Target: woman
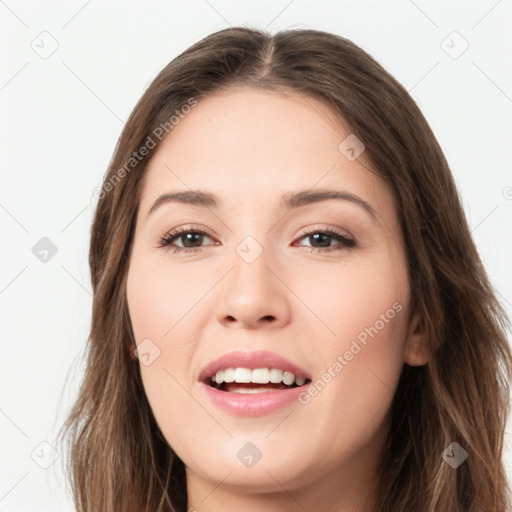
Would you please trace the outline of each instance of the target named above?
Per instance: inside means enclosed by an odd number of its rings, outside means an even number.
[[[365,52],[343,37],[315,30],[290,30],[271,35],[259,30],[239,27],[219,31],[197,43],[173,60],[155,79],[136,106],[123,131],[100,193],[91,236],[90,258],[94,303],[86,372],[80,393],[63,430],[69,434],[71,470],[77,511],[122,511],[315,510],[343,512],[505,511],[510,504],[502,457],[512,360],[504,329],[508,324],[476,251],[448,164],[428,124],[404,88]]]

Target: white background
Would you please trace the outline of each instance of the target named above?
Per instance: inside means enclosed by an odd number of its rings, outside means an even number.
[[[0,400],[0,511],[72,511],[72,503],[64,489],[63,454],[45,471],[36,462],[51,461],[52,444],[83,372],[83,348],[88,334],[92,302],[87,253],[94,203],[92,192],[102,181],[124,122],[147,85],[168,62],[200,38],[230,25],[252,25],[275,31],[288,28],[315,28],[346,36],[371,54],[410,91],[433,129],[452,168],[477,245],[499,297],[510,315],[512,305],[512,252],[511,231],[512,209],[512,30],[512,0],[473,1],[320,2],[294,0],[246,2],[211,0],[179,2],[121,2],[94,0],[78,2],[23,2],[7,0],[0,2],[1,38],[2,47],[0,81],[2,187],[0,193],[0,219],[2,243],[0,274],[1,335]],[[48,237],[59,251],[45,264],[32,253],[32,248],[42,237]],[[451,57],[463,48],[461,39],[451,32],[457,31],[470,45],[457,59]],[[46,59],[39,54],[53,45],[59,47]],[[508,449],[505,461],[510,472],[512,454]]]

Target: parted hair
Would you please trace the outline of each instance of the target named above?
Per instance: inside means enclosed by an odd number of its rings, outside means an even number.
[[[93,293],[92,321],[86,348],[85,370],[78,394],[59,433],[67,453],[67,468],[77,512],[186,512],[187,492],[184,464],[167,443],[157,425],[144,392],[139,363],[129,355],[134,339],[127,305],[126,282],[144,171],[161,141],[146,156],[127,168],[126,163],[150,137],[193,97],[200,106],[201,98],[239,86],[278,91],[290,91],[323,101],[365,145],[362,160],[391,186],[404,238],[411,292],[411,310],[419,313],[429,360],[424,366],[404,365],[391,407],[389,430],[380,467],[379,512],[505,512],[509,506],[509,489],[503,461],[504,432],[508,415],[512,356],[506,335],[511,326],[496,296],[474,244],[449,165],[429,125],[406,89],[367,53],[345,37],[317,30],[284,30],[273,35],[257,28],[236,27],[218,31],[199,41],[171,61],[151,83],[134,108],[120,136],[103,182],[116,185],[103,188],[97,204],[91,231],[89,259]],[[455,441],[469,454],[456,470],[443,460],[442,453]]]

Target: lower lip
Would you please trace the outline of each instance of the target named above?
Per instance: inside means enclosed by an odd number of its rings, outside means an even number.
[[[204,383],[200,383],[202,388],[205,390],[213,404],[225,411],[243,416],[257,416],[267,414],[277,410],[298,399],[299,394],[305,390],[306,386],[302,386],[288,389],[276,390],[254,393],[232,393],[218,390]]]

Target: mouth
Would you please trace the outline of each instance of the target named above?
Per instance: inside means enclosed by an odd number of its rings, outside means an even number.
[[[305,369],[281,355],[268,351],[262,351],[250,352],[238,350],[224,355],[213,361],[203,368],[198,377],[202,389],[210,402],[227,413],[242,416],[263,416],[277,411],[294,403],[298,397],[311,382],[312,377]]]
[[[258,368],[254,369],[244,368],[225,368],[227,369],[217,371],[214,375],[209,376],[204,379],[204,383],[217,390],[228,393],[249,394],[254,394],[282,390],[292,389],[306,386],[312,381],[309,378],[295,375],[294,373],[276,368]]]

